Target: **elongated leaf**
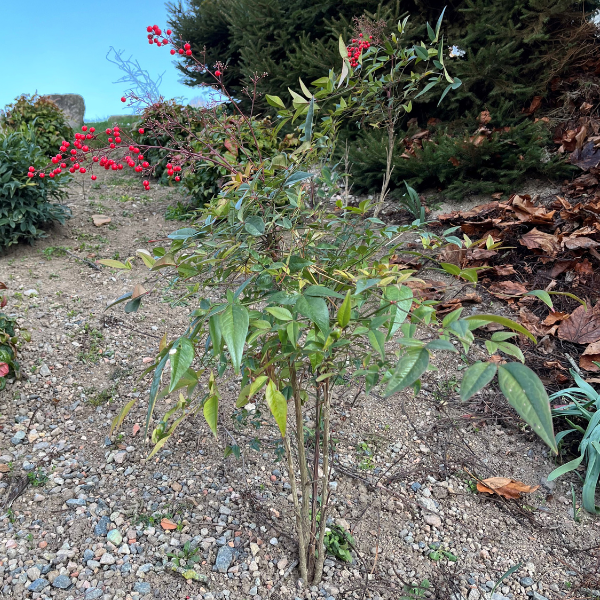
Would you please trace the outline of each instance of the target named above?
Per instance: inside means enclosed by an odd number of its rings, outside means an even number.
[[[482,389],[494,378],[497,368],[495,364],[487,362],[477,362],[469,367],[465,372],[462,379],[460,389],[460,397],[462,401],[466,401],[476,393]]]
[[[586,475],[582,491],[582,499],[585,510],[593,514],[600,514],[600,509],[595,504],[595,497],[596,489],[600,475],[600,443],[593,441],[591,443],[592,447],[588,449],[588,457]]]
[[[345,328],[349,324],[351,316],[351,292],[349,289],[346,296],[338,310],[337,317],[337,321],[341,328]]]
[[[267,404],[280,430],[282,437],[285,437],[286,433],[287,413],[287,402],[284,396],[277,388],[276,384],[270,379],[266,389],[266,396]]]
[[[170,435],[166,435],[166,436],[162,438],[157,442],[152,450],[145,460],[147,460],[151,459],[157,452],[161,450],[164,445],[168,442],[171,436]]]
[[[278,96],[274,96],[267,94],[266,93],[265,98],[270,106],[283,110],[285,110],[285,105],[282,100]]]
[[[562,465],[556,469],[551,472],[547,478],[549,482],[565,474],[578,468],[584,458],[584,454],[581,454],[579,457],[569,462]]]
[[[413,300],[413,291],[407,286],[402,285],[401,287],[390,286],[385,289],[384,295],[387,300],[395,302],[390,309],[391,320],[388,332],[388,339],[390,339],[397,331],[405,320],[411,308]]]
[[[173,391],[178,382],[184,375],[191,365],[194,358],[194,344],[187,338],[183,337],[176,342],[168,353],[171,365],[171,380],[169,388],[169,394]]]
[[[167,236],[169,239],[176,240],[184,240],[194,236],[200,232],[192,228],[183,228],[173,232]]]
[[[235,373],[239,375],[245,342],[249,326],[249,317],[247,309],[243,306],[238,304],[229,304],[220,316],[221,334],[227,345]]]
[[[382,359],[385,359],[385,337],[384,333],[378,330],[369,330],[368,335],[369,340],[374,350],[380,355]]]
[[[103,259],[98,261],[99,263],[113,268],[122,269],[129,269],[129,267],[125,264],[119,261],[110,259]]]
[[[345,296],[328,288],[324,286],[316,285],[312,285],[307,287],[303,290],[303,294],[307,296],[324,297],[332,297],[341,299],[345,299]]]
[[[296,321],[292,321],[287,324],[286,329],[288,336],[288,338],[294,348],[296,348],[300,332],[300,324]]]
[[[329,314],[327,305],[324,299],[319,297],[301,296],[296,303],[296,308],[300,314],[307,318],[312,322],[316,324],[323,334],[326,339],[329,334]]]
[[[245,230],[253,236],[259,236],[265,233],[265,224],[262,218],[259,216],[253,215],[255,216],[249,216],[245,221],[244,226]]]
[[[121,426],[130,410],[131,410],[138,399],[134,398],[125,405],[122,409],[115,417],[112,422],[110,430],[110,435]]]
[[[509,363],[498,368],[498,375],[499,387],[511,405],[525,421],[531,426],[533,430],[549,447],[556,455],[558,452],[554,434],[549,399],[544,386],[537,375],[530,369],[521,363]]]
[[[222,340],[221,328],[220,321],[220,314],[215,314],[210,317],[209,322],[209,332],[210,338],[212,342],[212,350],[213,356],[217,356],[221,353],[223,345]]]
[[[438,340],[433,340],[425,345],[425,348],[432,350],[448,351],[456,353],[459,351],[453,346],[453,344],[447,340],[441,339],[436,339]]]
[[[293,320],[293,316],[289,310],[282,307],[267,307],[266,310],[268,312],[272,315],[277,319],[283,321],[289,321]]]
[[[257,393],[265,384],[269,378],[266,376],[258,376],[256,380],[251,383],[247,384],[241,391],[236,402],[236,407],[241,408],[249,402],[253,395]]]
[[[403,356],[400,359],[385,391],[386,397],[413,385],[421,376],[426,370],[429,363],[429,352],[423,348],[411,348],[407,349]]]
[[[137,249],[136,254],[141,258],[144,263],[146,267],[150,268],[154,265],[155,261],[153,257],[147,250],[143,249]]]
[[[312,138],[312,132],[314,113],[314,97],[311,96],[306,118],[304,125],[304,135],[302,141],[310,142]]]
[[[533,290],[525,294],[525,296],[536,296],[546,304],[549,308],[553,309],[553,303],[549,294],[549,293],[543,290]]]
[[[523,334],[535,343],[537,343],[535,338],[526,328],[512,320],[505,317],[494,315],[477,315],[467,317],[463,320],[470,321],[477,321],[492,322],[500,324],[508,328]]]
[[[289,187],[309,178],[313,177],[313,175],[307,172],[297,171],[291,175],[285,182],[285,187]]]
[[[133,312],[137,312],[138,309],[141,304],[142,299],[138,297],[138,298],[130,300],[125,306],[124,311],[128,314]]]
[[[219,399],[218,395],[213,394],[208,397],[205,402],[203,406],[203,411],[204,417],[212,432],[217,437],[218,408],[219,403]]]
[[[166,254],[155,262],[151,268],[151,270],[156,270],[167,267],[172,266],[176,266],[176,262],[172,254]]]
[[[161,376],[170,354],[166,353],[156,367],[150,389],[149,394],[148,407],[145,428],[145,436],[148,435],[149,426],[155,406],[161,381]]]
[[[124,294],[113,301],[108,303],[104,310],[106,310],[111,307],[130,299],[132,295],[132,292],[126,292],[128,293]]]

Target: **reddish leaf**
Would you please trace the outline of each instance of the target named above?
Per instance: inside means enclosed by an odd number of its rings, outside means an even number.
[[[593,309],[586,306],[580,306],[571,314],[569,318],[562,322],[558,330],[558,338],[580,344],[591,344],[600,341],[600,304],[597,304]]]
[[[502,281],[494,283],[490,286],[489,291],[490,293],[499,298],[504,299],[525,294],[528,290],[525,286],[515,281]]]
[[[540,96],[535,96],[532,100],[532,101],[528,109],[523,109],[523,113],[527,115],[530,115],[534,113],[541,105],[542,101],[542,97]]]
[[[9,372],[9,366],[8,364],[4,362],[0,362],[0,377],[5,377]]]
[[[571,250],[580,249],[585,249],[594,248],[600,245],[599,243],[587,237],[575,237],[571,236],[569,237],[563,238],[563,243],[565,247]]]
[[[499,266],[494,266],[493,269],[495,274],[500,277],[515,275],[516,273],[514,269],[513,265],[501,265]]]
[[[485,110],[480,113],[479,118],[479,123],[482,125],[487,125],[491,120],[491,116],[489,110]]]
[[[565,320],[569,315],[565,313],[554,311],[549,314],[544,320],[543,323],[544,325],[551,326],[558,322]]]
[[[0,281],[0,290],[8,289],[8,288],[4,283]]]

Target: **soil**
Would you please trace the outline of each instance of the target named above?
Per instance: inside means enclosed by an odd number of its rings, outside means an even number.
[[[0,391],[0,460],[10,472],[0,473],[0,591],[5,597],[73,599],[195,598],[244,600],[311,598],[407,598],[410,587],[428,581],[417,597],[476,600],[585,598],[599,596],[600,522],[597,517],[578,510],[582,483],[576,475],[547,482],[556,461],[493,389],[461,405],[455,389],[462,361],[439,354],[418,398],[407,391],[388,399],[350,387],[337,394],[332,413],[335,440],[332,519],[353,536],[352,564],[328,557],[323,584],[309,589],[298,581],[291,504],[287,466],[278,459],[276,430],[269,421],[259,429],[237,427],[230,417],[238,384],[233,375],[223,390],[218,441],[212,436],[201,415],[179,426],[177,439],[150,460],[144,430],[149,376],[140,377],[157,352],[164,331],[171,339],[183,333],[195,300],[179,301],[179,292],[167,288],[147,298],[138,313],[125,314],[121,305],[105,310],[107,304],[143,281],[147,271],[137,264],[129,272],[96,265],[100,258],[126,259],[185,224],[164,220],[165,208],[180,198],[176,190],[156,185],[142,195],[138,180],[106,176],[85,190],[74,182],[68,201],[74,217],[33,246],[14,247],[0,257],[0,280],[9,285],[7,313],[16,315],[32,337],[20,355],[24,377]],[[494,476],[509,477],[540,488],[517,501],[476,492],[476,480]],[[208,582],[188,580],[170,569],[168,553],[181,553],[187,541],[195,549],[195,568]],[[125,403],[138,398],[119,432],[110,436],[110,424]],[[9,506],[7,500],[19,476],[29,473],[29,486]],[[224,458],[225,447],[238,444],[243,456]],[[109,215],[110,223],[96,228],[92,214]],[[158,416],[176,399],[166,397],[156,409]],[[251,450],[249,441],[260,437],[261,448]]]

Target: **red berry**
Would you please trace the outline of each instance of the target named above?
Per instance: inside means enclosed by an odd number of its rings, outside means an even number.
[[[88,130],[92,133],[96,132],[95,131],[95,128],[93,127],[92,127]]]
[[[75,163],[73,166],[75,169],[79,169],[80,166],[79,163]]]
[[[172,30],[171,29],[167,29],[166,31],[167,35],[171,35],[172,34]]]
[[[106,130],[106,134],[110,135],[112,131],[110,128],[107,128]]]
[[[126,97],[121,97],[121,101],[124,102],[126,102]]]
[[[147,32],[152,32],[153,30],[152,26],[148,26],[147,28]]]
[[[83,125],[85,126],[82,126],[81,130],[85,132],[88,129],[87,126]]]
[[[69,152],[73,155],[76,155],[77,153],[78,152],[74,149],[73,149]]]
[[[45,176],[45,174],[44,173],[40,173],[39,176],[40,178],[44,178]]]
[[[35,171],[35,168],[32,166],[29,167],[29,172],[31,172]]]
[[[188,43],[187,42],[184,46],[184,49],[187,50],[191,49],[191,45]]]
[[[183,49],[179,49],[178,53],[181,55],[185,54],[184,53],[184,50]]]
[[[187,56],[191,56],[192,55],[192,51],[188,49],[189,50],[185,50],[187,51],[185,52]]]
[[[138,160],[142,161],[143,159],[144,161],[144,157],[141,153],[138,157]]]
[[[61,163],[60,167],[63,169],[67,167],[66,163]]]
[[[167,172],[168,176],[172,176],[174,173],[172,169],[168,169]]]
[[[181,166],[177,165],[179,166],[175,166],[174,169],[174,171],[178,172],[181,171]]]
[[[96,175],[92,175],[91,178],[91,180],[95,181],[97,178],[97,176]]]
[[[123,165],[119,163],[117,166],[118,170],[122,170],[123,169]]]
[[[141,127],[138,131],[139,134],[144,134],[144,129],[142,128]]]
[[[121,138],[120,137],[116,137],[115,140],[116,143],[120,143],[121,142]]]
[[[55,176],[54,172],[51,172],[49,175],[49,177],[54,178]]]
[[[148,162],[146,161],[145,160],[142,164],[142,165],[144,168],[148,168],[150,166]]]
[[[172,169],[172,165],[171,163],[167,163],[166,166],[167,169]]]
[[[175,49],[171,49],[170,52],[171,56],[172,55],[176,54],[176,50]]]
[[[149,39],[148,42],[149,44],[153,44],[153,42],[154,44],[153,39]]]
[[[28,172],[28,177],[33,177],[36,175],[32,172]]]
[[[178,176],[176,176],[175,179],[175,181],[178,181],[176,182],[180,181],[180,177]]]
[[[83,149],[84,152],[88,152],[89,151],[89,147],[85,145],[84,145],[82,149]]]
[[[94,156],[92,160],[94,161],[92,162],[98,162],[99,159],[98,156]]]
[[[149,181],[148,180],[144,180],[143,183],[144,186],[148,186],[149,185]]]
[[[221,71],[220,70],[216,70],[215,72],[215,76],[218,77],[222,76],[221,75]]]
[[[83,167],[82,167],[79,169],[80,173],[85,173],[86,171],[87,170]]]

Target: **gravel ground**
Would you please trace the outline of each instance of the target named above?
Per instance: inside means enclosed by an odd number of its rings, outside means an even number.
[[[158,350],[159,339],[167,328],[171,338],[184,331],[190,306],[176,306],[175,292],[165,291],[150,298],[139,313],[125,315],[120,307],[104,312],[107,303],[143,280],[144,271],[120,272],[88,265],[99,258],[125,258],[182,225],[164,220],[165,208],[178,198],[172,189],[157,187],[142,196],[134,180],[102,178],[91,190],[73,184],[69,203],[75,216],[33,247],[17,247],[0,257],[0,279],[10,287],[8,309],[33,336],[21,355],[24,377],[0,391],[0,466],[0,538],[0,595],[17,598],[92,599],[286,599],[407,598],[407,586],[430,581],[422,596],[455,600],[598,597],[599,520],[583,511],[575,521],[569,486],[574,483],[579,498],[580,484],[577,476],[550,483],[545,478],[555,465],[542,444],[524,428],[493,391],[478,395],[470,405],[460,405],[453,386],[460,363],[440,358],[417,400],[407,393],[385,400],[374,394],[367,398],[356,389],[343,390],[335,398],[333,414],[335,445],[332,522],[354,535],[353,564],[327,558],[323,584],[307,589],[297,578],[288,471],[276,455],[277,435],[269,421],[256,431],[236,427],[227,415],[235,400],[236,382],[233,376],[224,388],[219,441],[215,442],[201,417],[180,427],[178,438],[149,461],[143,433],[149,378],[139,377]],[[506,501],[475,492],[475,477],[507,476],[541,488],[520,501]],[[109,437],[110,423],[126,401],[139,398],[119,434]],[[242,449],[242,459],[222,457],[231,434]],[[91,214],[109,215],[112,223],[99,228],[93,226]],[[17,483],[26,479],[29,485],[12,503],[8,502]],[[246,444],[257,435],[262,445],[255,451]],[[186,579],[181,573],[192,565],[196,578]],[[172,570],[174,555],[186,569]],[[500,577],[515,565],[521,565],[501,582]],[[155,414],[173,401],[166,398]]]

